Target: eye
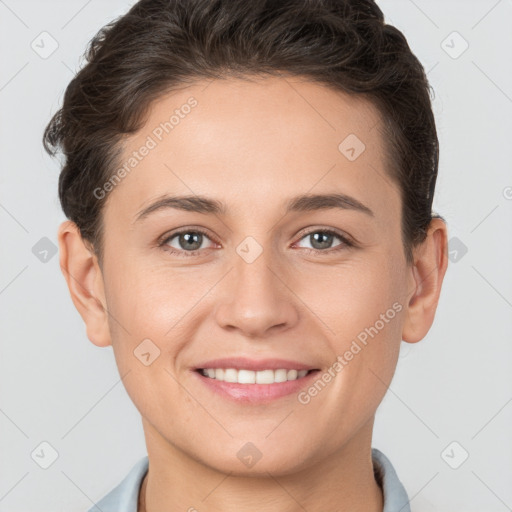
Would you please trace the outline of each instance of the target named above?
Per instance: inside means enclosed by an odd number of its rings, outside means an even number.
[[[196,256],[204,248],[203,243],[210,238],[204,230],[199,228],[189,228],[189,229],[178,231],[164,237],[157,245],[166,251],[181,257]],[[304,234],[300,240],[306,239],[312,244],[311,248],[305,247],[306,252],[321,253],[329,253],[327,254],[355,246],[346,236],[333,230],[325,229],[317,229]],[[332,247],[333,239],[336,238],[342,242]]]
[[[207,233],[201,229],[196,228],[176,232],[168,236],[165,236],[163,240],[157,244],[158,246],[171,253],[181,256],[196,256],[199,251],[204,248],[203,243],[205,239],[209,239]],[[170,245],[173,240],[174,245]]]
[[[306,247],[308,252],[321,253],[319,252],[330,253],[349,247],[353,247],[354,245],[347,237],[333,230],[323,229],[316,229],[305,234],[300,240],[306,239],[311,243],[312,247],[310,248]],[[341,242],[332,248],[333,238],[338,238]],[[331,249],[333,250],[326,250]]]

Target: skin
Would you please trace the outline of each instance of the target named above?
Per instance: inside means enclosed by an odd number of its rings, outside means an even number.
[[[59,227],[60,263],[74,303],[86,325],[88,339],[100,348],[112,344],[118,368],[129,396],[141,414],[149,459],[145,502],[147,512],[162,510],[254,511],[382,511],[382,493],[372,474],[371,441],[375,413],[395,372],[401,339],[414,344],[424,337],[432,325],[447,264],[447,228],[441,219],[432,220],[425,243],[415,248],[413,265],[406,264],[401,233],[401,203],[398,186],[386,173],[378,112],[368,102],[298,78],[275,77],[250,81],[235,79],[205,81],[165,95],[153,104],[144,128],[127,139],[122,161],[141,146],[156,127],[193,95],[199,103],[110,193],[104,212],[105,242],[103,267],[69,220]],[[210,391],[190,370],[200,361],[224,356],[275,357],[298,360],[326,371],[366,327],[372,326],[396,302],[402,308],[307,405],[300,404],[295,393],[265,405],[234,403]],[[138,212],[164,193],[204,195],[226,203],[227,214],[219,215],[162,209],[135,223]],[[372,210],[373,216],[349,208],[285,213],[285,201],[298,194],[335,192],[350,194]],[[207,231],[195,256],[172,254],[166,249],[189,253],[177,235],[161,248],[156,243],[163,235],[198,226]],[[337,147],[352,132],[367,146],[357,159],[350,162]],[[337,237],[319,249],[309,235],[330,228],[350,237],[357,245],[349,248]],[[132,352],[147,337],[160,349],[160,355],[147,367]],[[235,249],[249,235],[263,248],[259,258],[248,264]],[[250,469],[236,455],[249,440],[261,451],[262,458]]]

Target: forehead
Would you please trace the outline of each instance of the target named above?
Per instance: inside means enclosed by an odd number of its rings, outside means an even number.
[[[144,126],[126,140],[119,164],[126,169],[125,176],[110,194],[117,213],[133,217],[145,204],[166,193],[211,196],[230,204],[239,211],[280,203],[289,197],[309,192],[317,193],[335,190],[355,196],[373,205],[372,209],[390,208],[390,201],[396,201],[399,192],[387,173],[378,111],[373,105],[360,97],[345,94],[323,85],[297,78],[272,77],[263,79],[221,79],[197,82],[190,86],[164,95],[152,104]]]

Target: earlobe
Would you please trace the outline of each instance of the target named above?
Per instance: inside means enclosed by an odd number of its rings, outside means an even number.
[[[412,290],[408,290],[407,304],[402,335],[403,340],[410,343],[416,343],[425,337],[433,323],[444,277],[448,263],[447,240],[447,230],[445,222],[439,218],[433,218],[430,224],[425,241],[415,250],[414,261],[411,271]]]
[[[102,274],[96,256],[86,245],[76,224],[71,221],[65,221],[58,228],[58,238],[61,270],[66,280],[72,301],[82,318],[86,326],[87,336],[92,343],[98,346],[107,346],[111,344]]]

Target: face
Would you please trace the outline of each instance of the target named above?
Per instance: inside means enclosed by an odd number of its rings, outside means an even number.
[[[413,285],[411,269],[406,263],[401,235],[401,203],[398,185],[387,174],[377,111],[364,101],[297,78],[272,78],[254,81],[229,79],[203,82],[163,97],[153,104],[144,128],[126,140],[121,161],[131,170],[111,189],[104,211],[104,261],[101,275],[108,312],[108,328],[117,364],[128,393],[142,415],[147,439],[160,450],[177,449],[203,464],[223,471],[282,474],[303,469],[359,443],[369,443],[374,415],[395,370],[407,304]],[[224,383],[199,374],[199,366],[245,368],[241,361],[208,364],[215,359],[239,357],[255,361],[283,359],[270,368],[290,369],[296,367],[316,370],[292,382],[254,385]],[[245,455],[258,455],[263,455],[253,470],[241,462]],[[195,201],[167,203],[153,204],[166,197],[191,196]]]

